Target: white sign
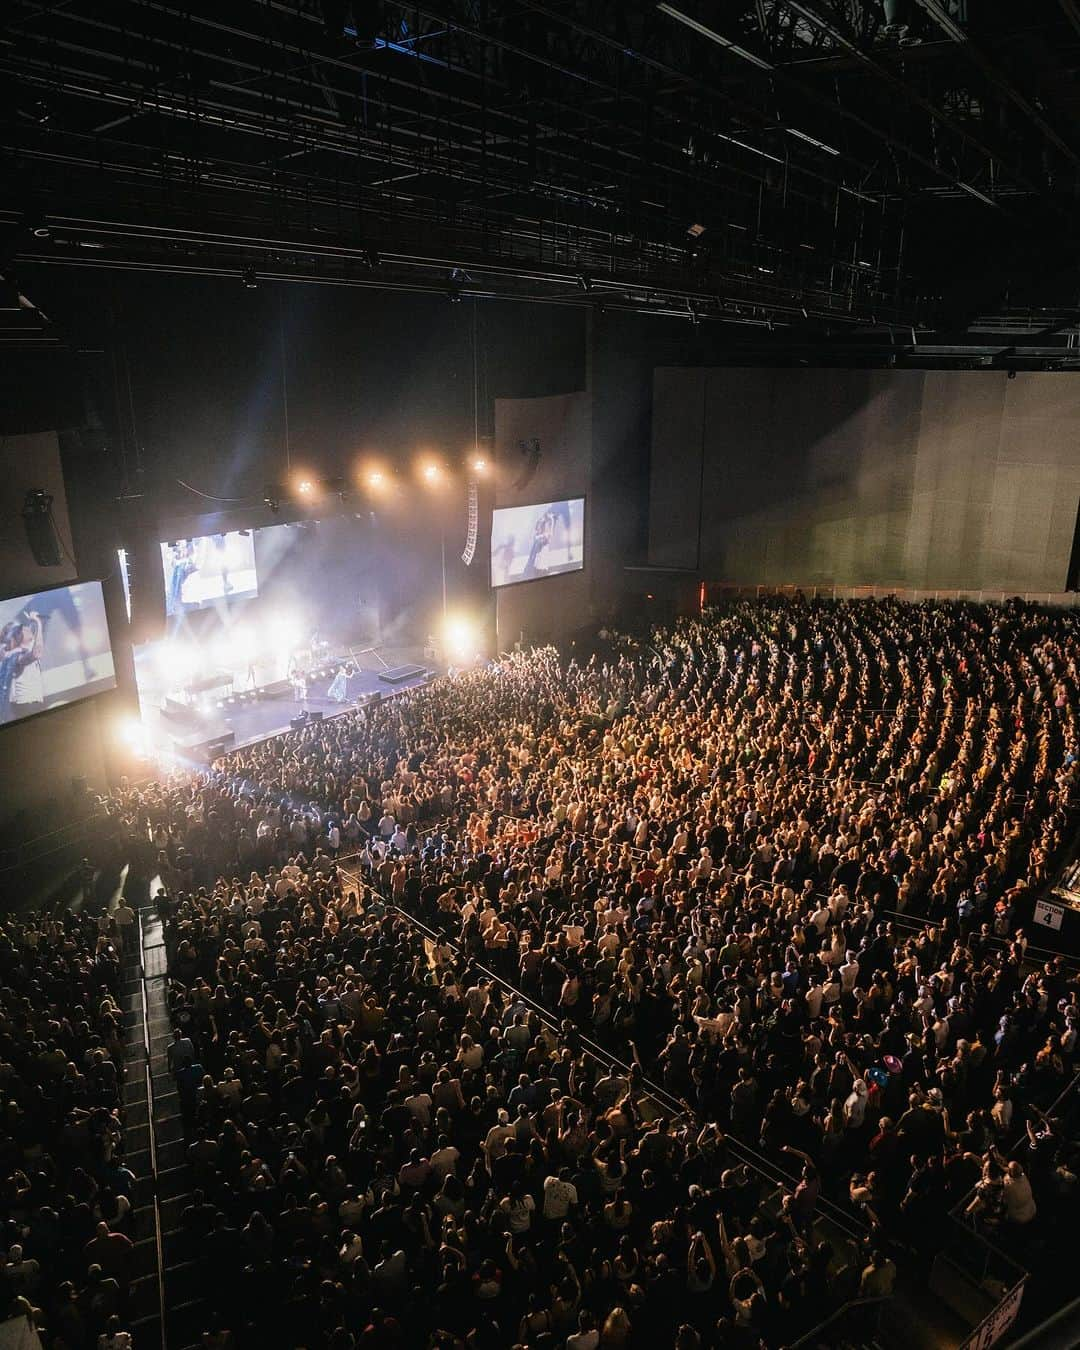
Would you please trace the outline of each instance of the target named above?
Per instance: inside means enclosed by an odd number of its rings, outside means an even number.
[[[996,1343],[1009,1328],[1017,1317],[1024,1289],[1024,1281],[1012,1289],[1004,1299],[961,1346],[961,1350],[987,1350]]]
[[[1035,903],[1034,918],[1035,923],[1043,925],[1055,930],[1061,930],[1064,912],[1064,907],[1047,901],[1039,901]]]

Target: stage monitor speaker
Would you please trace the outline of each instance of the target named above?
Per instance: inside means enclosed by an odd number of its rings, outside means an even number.
[[[22,510],[22,516],[28,544],[36,563],[42,567],[58,567],[63,559],[60,542],[53,520],[52,510],[53,496],[43,489],[32,489],[27,491]]]
[[[1080,504],[1078,504],[1077,514],[1075,523],[1065,588],[1068,591],[1074,592],[1080,590]]]

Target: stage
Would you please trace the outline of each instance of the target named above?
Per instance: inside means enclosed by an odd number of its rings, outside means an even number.
[[[326,696],[334,673],[309,679],[306,699],[300,701],[292,684],[281,678],[261,687],[239,689],[240,680],[235,680],[232,693],[222,687],[219,697],[204,696],[194,706],[184,707],[169,699],[170,712],[166,711],[167,699],[163,692],[142,691],[142,719],[150,748],[157,754],[193,762],[205,762],[225,750],[244,746],[290,731],[294,720],[303,714],[328,720],[345,714],[375,697],[389,698],[425,683],[433,675],[445,672],[425,657],[422,647],[378,648],[378,653],[347,679],[345,703]]]

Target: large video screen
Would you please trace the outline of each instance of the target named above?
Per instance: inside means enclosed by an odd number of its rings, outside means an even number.
[[[101,582],[87,581],[0,601],[0,724],[11,723],[43,711],[114,688],[116,679]]]
[[[500,508],[493,511],[491,538],[491,586],[496,587],[584,569],[584,498],[575,498],[527,506]]]
[[[203,608],[223,599],[254,597],[258,591],[253,532],[244,530],[161,543],[167,615],[172,616]]]

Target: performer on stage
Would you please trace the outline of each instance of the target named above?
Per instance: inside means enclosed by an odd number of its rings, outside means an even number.
[[[348,698],[347,685],[348,687],[349,669],[343,665],[337,671],[327,690],[327,699],[339,703],[345,703]]]

